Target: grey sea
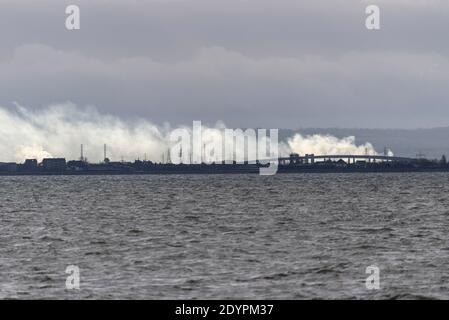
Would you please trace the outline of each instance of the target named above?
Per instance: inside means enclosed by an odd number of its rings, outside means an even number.
[[[271,176],[243,175],[65,176],[33,177],[0,177],[0,298],[21,299],[331,299],[392,299],[449,298],[449,173],[382,173],[374,174],[354,173],[350,174],[296,174]],[[66,268],[72,264],[80,269],[80,290],[67,290],[66,285]],[[368,266],[379,267],[379,290],[368,290],[366,284]]]

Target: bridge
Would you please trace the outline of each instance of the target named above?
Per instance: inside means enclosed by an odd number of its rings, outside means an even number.
[[[279,164],[288,164],[293,163],[314,164],[317,160],[328,161],[336,161],[343,160],[348,164],[355,163],[358,161],[365,161],[369,163],[378,161],[383,162],[404,162],[408,163],[415,162],[419,159],[413,158],[392,156],[382,155],[321,155],[307,154],[303,156],[299,156],[298,154],[292,154],[288,157],[279,157]]]

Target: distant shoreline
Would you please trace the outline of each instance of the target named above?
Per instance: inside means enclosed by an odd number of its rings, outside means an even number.
[[[176,168],[176,166],[171,166],[166,168],[160,168],[156,170],[140,171],[52,171],[30,172],[0,172],[0,176],[109,176],[132,175],[204,175],[224,175],[247,174],[259,174],[259,166],[254,166],[231,168],[231,167],[218,169],[215,167],[207,168],[205,165],[204,168]],[[449,172],[449,166],[433,167],[381,167],[377,168],[355,167],[338,168],[334,167],[324,168],[310,167],[284,166],[279,166],[277,174],[296,174],[319,173],[411,173],[444,172]]]

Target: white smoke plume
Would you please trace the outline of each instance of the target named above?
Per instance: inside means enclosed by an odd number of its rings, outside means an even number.
[[[84,144],[84,156],[90,160],[96,162],[103,159],[103,145],[108,144],[108,157],[117,160],[122,158],[126,160],[133,160],[139,157],[142,159],[147,154],[150,160],[159,161],[162,153],[166,151],[164,132],[168,131],[169,127],[158,127],[146,121],[135,121],[131,124],[112,116],[100,114],[93,108],[80,108],[71,103],[59,104],[35,111],[17,105],[15,110],[0,108],[0,161],[11,161],[22,162],[27,158],[36,158],[40,161],[45,157],[64,157],[68,159],[80,159],[80,145]]]
[[[330,135],[317,135],[319,134],[304,136],[300,134],[295,134],[293,137],[288,139],[287,142],[290,150],[301,155],[307,154],[326,155],[378,155],[378,153],[375,149],[372,144],[368,142],[361,145],[356,145],[354,136],[345,137],[340,139]],[[394,154],[388,149],[388,155],[392,156]]]
[[[47,157],[63,157],[67,159],[80,159],[80,144],[84,145],[84,155],[91,162],[98,162],[103,160],[103,145],[107,144],[107,156],[113,161],[121,160],[132,161],[138,158],[159,162],[167,155],[167,151],[170,145],[169,140],[170,133],[173,129],[168,123],[163,126],[157,126],[146,120],[125,121],[115,116],[101,114],[93,107],[81,108],[72,103],[64,103],[33,111],[17,104],[15,109],[0,108],[0,161],[6,162],[13,161],[20,163],[29,158],[41,160]],[[311,153],[324,155],[341,153],[348,154],[365,154],[365,148],[372,154],[377,154],[372,145],[368,143],[356,147],[354,137],[340,139],[330,136],[315,135],[304,137],[298,134],[284,142],[279,143],[280,155],[285,156],[292,152],[302,154]],[[215,142],[226,126],[219,121],[214,127],[203,127],[203,145]],[[191,126],[185,126],[189,131]]]

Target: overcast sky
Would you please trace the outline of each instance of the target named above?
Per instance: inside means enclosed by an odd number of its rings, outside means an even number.
[[[229,126],[279,128],[322,127],[415,128],[449,125],[449,1],[445,0],[148,0],[0,0],[0,106],[12,107],[14,102],[37,110],[53,103],[72,102],[81,106],[94,105],[99,111],[127,118],[143,117],[155,123],[189,124],[193,119],[211,123],[222,120]],[[370,31],[365,28],[365,6],[376,3],[381,8],[381,31]],[[81,8],[81,31],[65,30],[65,6],[76,3]]]

